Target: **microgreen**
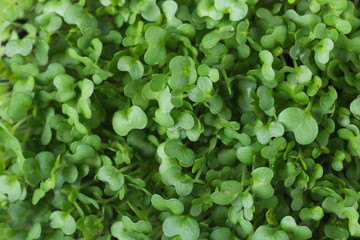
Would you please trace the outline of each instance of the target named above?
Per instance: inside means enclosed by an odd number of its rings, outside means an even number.
[[[175,215],[173,215],[166,218],[163,225],[163,229],[165,236],[170,237],[172,237],[178,235],[183,239],[195,240],[198,239],[200,231],[199,228],[198,223],[192,218]]]
[[[40,239],[157,240],[261,240],[352,239],[360,237],[359,213],[360,185],[360,13],[358,0],[246,0],[99,0],[39,0],[0,0],[0,238],[6,240]]]

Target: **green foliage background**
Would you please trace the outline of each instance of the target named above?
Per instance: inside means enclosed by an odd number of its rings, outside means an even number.
[[[0,239],[12,240],[37,239],[51,240],[92,239],[147,240],[151,239],[174,240],[229,240],[242,239],[257,240],[354,239],[360,237],[358,202],[360,198],[360,22],[359,1],[333,0],[96,0],[0,0]]]

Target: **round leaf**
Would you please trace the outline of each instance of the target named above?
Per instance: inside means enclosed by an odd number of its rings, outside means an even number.
[[[125,179],[122,173],[112,166],[104,166],[100,168],[97,174],[97,176],[100,180],[105,182],[109,184],[111,190],[114,191],[118,191],[124,185],[124,181]]]
[[[315,119],[311,115],[310,113],[296,107],[291,107],[284,110],[279,114],[278,121],[282,123],[287,131],[291,131],[295,134],[295,138],[298,143],[304,145],[309,144],[314,141],[317,136],[318,132],[318,125]]]
[[[112,122],[113,127],[115,131],[118,135],[123,136],[127,135],[130,130],[135,129],[142,129],[146,127],[147,123],[147,117],[146,115],[140,107],[136,106],[132,106],[132,107],[119,111],[116,112],[113,117]]]
[[[184,240],[197,240],[200,234],[200,230],[197,222],[195,219],[188,217],[176,215],[172,215],[172,216],[167,217],[164,222],[162,227],[164,234],[168,237],[173,237],[177,235],[182,236],[180,237]]]
[[[65,212],[61,211],[54,211],[50,216],[50,226],[55,229],[60,228],[63,232],[64,234],[69,235],[73,234],[75,232],[76,228],[76,224],[74,218],[69,214]]]

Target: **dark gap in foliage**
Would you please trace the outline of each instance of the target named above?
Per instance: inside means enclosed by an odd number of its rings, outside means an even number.
[[[27,34],[27,32],[25,31],[21,31],[18,33],[19,39],[23,39]]]
[[[19,19],[21,18],[18,19],[15,21],[16,23],[23,24],[27,23],[28,20],[26,19]]]
[[[356,93],[351,93],[347,92],[342,89],[337,89],[338,98],[338,102],[339,106],[347,108],[349,108],[350,105],[353,100],[356,99],[357,95]]]
[[[324,213],[324,216],[321,221],[326,222],[330,220],[331,219],[331,215],[328,213]]]
[[[354,2],[355,7],[360,7],[360,1],[358,0],[353,0]]]
[[[21,39],[22,39],[28,34],[27,31],[26,31],[22,29],[22,30],[17,32],[20,40]],[[15,22],[19,24],[24,25],[26,22],[27,24],[27,19],[17,19]]]
[[[288,53],[283,53],[283,56],[287,65],[288,66],[290,67],[294,67],[294,63],[292,58],[291,57]]]

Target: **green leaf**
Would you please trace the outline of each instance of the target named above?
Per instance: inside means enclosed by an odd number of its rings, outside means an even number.
[[[274,194],[274,190],[271,184],[271,181],[274,175],[273,171],[269,168],[265,167],[261,167],[254,169],[251,173],[251,174],[253,178],[253,185],[252,190],[255,195],[259,197],[264,199],[269,198]]]
[[[61,102],[66,102],[72,99],[76,96],[76,93],[74,89],[74,78],[69,75],[65,74],[63,74],[55,77],[53,81],[55,86],[58,90],[56,94],[56,98]]]
[[[143,221],[143,220],[136,223],[135,223],[128,217],[124,216],[122,217],[122,221],[124,225],[124,226],[127,230],[141,233],[148,234],[152,232],[152,227],[150,223],[146,221]]]
[[[317,48],[316,47],[315,59],[322,64],[325,64],[329,62],[330,54],[334,47],[334,44],[332,40],[327,38],[325,38],[319,42]]]
[[[73,234],[75,232],[76,228],[76,226],[74,218],[69,214],[63,211],[54,211],[50,216],[50,226],[55,229],[59,228],[60,229],[62,230],[64,234],[69,235]]]
[[[41,235],[42,227],[41,229],[41,224],[39,223],[34,223],[34,224],[30,229],[27,236],[27,239],[39,239]]]
[[[172,74],[171,78],[169,80],[169,86],[173,89],[181,89],[185,87],[187,85],[193,84],[196,80],[197,74],[195,67],[194,60],[187,56],[177,56],[170,60],[169,67],[170,69]]]
[[[238,21],[244,18],[246,15],[248,11],[248,7],[246,3],[243,1],[237,2],[239,1],[229,0],[222,1],[220,0],[215,0],[214,3],[216,9],[220,12],[225,13],[229,13],[230,15],[229,19],[231,20],[229,21]]]
[[[32,99],[28,94],[21,91],[15,91],[12,96],[11,101],[7,110],[8,117],[15,121],[17,121],[21,120],[25,118],[27,114],[27,112],[32,103]]]
[[[112,236],[113,236],[120,240],[124,239],[129,240],[136,238],[134,239],[146,240],[150,240],[150,238],[144,234],[148,234],[152,231],[152,227],[150,223],[145,221],[140,221],[136,223],[133,223],[129,217],[123,216],[121,221],[118,221],[111,225],[111,232]]]
[[[8,1],[3,1],[1,2],[2,6],[0,13],[2,14],[0,14],[4,19],[5,20],[9,22],[13,22],[14,21],[20,16],[21,12],[20,8],[14,3],[16,2]]]
[[[225,238],[227,239],[231,239],[232,235],[231,230],[228,228],[222,227],[220,227],[216,229],[211,233],[210,238],[212,240],[220,240]]]
[[[164,234],[168,237],[173,237],[177,235],[181,236],[182,239],[190,240],[194,240],[198,239],[200,232],[200,230],[197,221],[192,218],[183,216],[176,215],[172,215],[172,216],[167,217],[164,222],[162,227]]]
[[[214,192],[211,196],[211,200],[215,203],[219,205],[227,205],[233,202],[243,189],[241,183],[233,180],[229,180],[221,184],[220,189],[220,191],[218,191]]]
[[[64,21],[69,24],[77,24],[80,20],[83,14],[83,10],[81,6],[79,5],[70,5],[72,6],[68,6],[68,7],[64,13]]]
[[[152,26],[146,30],[145,34],[145,38],[147,41],[149,45],[147,50],[144,56],[144,60],[146,64],[153,65],[162,65],[164,64],[166,60],[166,56],[167,52],[165,46],[166,32],[160,27],[156,26]]]
[[[41,179],[40,173],[38,168],[39,168],[38,164],[34,158],[26,158],[23,165],[23,169],[25,173],[25,179],[28,184],[36,186],[37,185],[40,183]]]
[[[142,78],[142,77],[144,74],[144,67],[142,63],[138,60],[129,56],[122,56],[118,61],[117,66],[120,71],[125,71],[129,73],[131,77],[135,80]]]
[[[353,100],[350,105],[350,110],[353,115],[357,118],[360,119],[360,98],[356,98],[358,99]]]
[[[183,145],[179,139],[173,139],[171,140],[166,142],[165,145],[164,150],[166,154],[170,157],[178,159],[181,166],[186,167],[191,167],[193,164],[195,159],[195,155],[193,151],[191,149],[187,148]]]
[[[40,15],[35,18],[35,22],[40,25],[44,29],[48,32],[54,32],[58,30],[62,25],[63,22],[61,17],[57,15],[54,13],[45,13],[41,15]]]
[[[102,232],[104,228],[103,224],[102,224],[100,219],[98,219],[95,215],[91,215],[89,216],[80,218],[76,223],[76,227],[82,231],[83,235],[86,239],[90,239],[96,237],[98,237]]]
[[[323,218],[324,214],[324,212],[322,208],[318,206],[311,208],[303,208],[300,212],[300,217],[301,219],[306,221],[307,220],[313,220],[317,221]]]
[[[107,183],[112,191],[117,191],[121,188],[123,187],[125,179],[122,173],[114,167],[112,166],[102,166],[99,170],[97,174],[97,177],[102,181]]]
[[[91,106],[91,102],[90,98],[93,93],[94,87],[94,86],[93,82],[87,79],[84,79],[81,83],[81,85],[79,86],[81,90],[81,95],[79,99],[79,107],[81,112],[85,118],[90,119],[92,115]]]
[[[16,178],[17,177],[11,176],[4,175],[0,176],[0,185],[2,186],[0,189],[0,194],[7,194],[9,201],[13,202],[19,199],[21,196],[22,191],[20,183]]]
[[[261,70],[263,76],[266,80],[267,81],[274,81],[275,79],[275,73],[273,69],[272,68],[272,64],[274,60],[273,56],[269,51],[265,50],[264,50],[259,53],[259,57],[262,61],[264,63]]]
[[[180,200],[172,198],[167,200],[166,200],[159,195],[158,194],[154,194],[151,198],[151,203],[154,207],[156,209],[160,211],[171,211],[173,214],[178,215],[182,214],[184,210],[184,206],[182,202]]]
[[[23,39],[21,40],[11,40],[6,44],[5,49],[5,53],[8,57],[12,57],[16,55],[17,54],[19,54],[23,56],[26,56],[30,54],[32,50],[33,46],[31,40],[27,39]]]
[[[239,161],[243,163],[248,164],[252,163],[253,159],[253,151],[252,147],[246,146],[245,147],[241,147],[237,149],[236,155]]]
[[[298,143],[304,145],[309,144],[314,141],[318,133],[318,125],[316,121],[309,112],[308,112],[296,107],[291,107],[282,111],[279,115],[278,119],[284,126],[287,131],[291,131],[295,134],[295,138]]]
[[[310,81],[312,76],[312,72],[311,71],[307,66],[303,65],[300,65],[295,71],[295,72],[289,74],[287,80],[288,78],[289,83],[292,88],[295,88],[297,85],[306,83]]]
[[[156,4],[155,0],[147,0],[149,1],[145,1],[145,2],[142,6],[140,10],[141,16],[146,20],[151,22],[155,22],[156,20],[160,15],[160,10]]]
[[[147,117],[143,110],[137,106],[132,106],[132,107],[119,111],[116,112],[113,117],[112,122],[113,127],[115,131],[118,135],[123,136],[127,135],[132,129],[143,129],[146,127],[147,123]]]
[[[287,234],[283,231],[278,231],[269,227],[270,226],[263,225],[256,229],[255,233],[253,234],[251,239],[254,240],[258,239],[271,240],[289,240],[289,238]]]

